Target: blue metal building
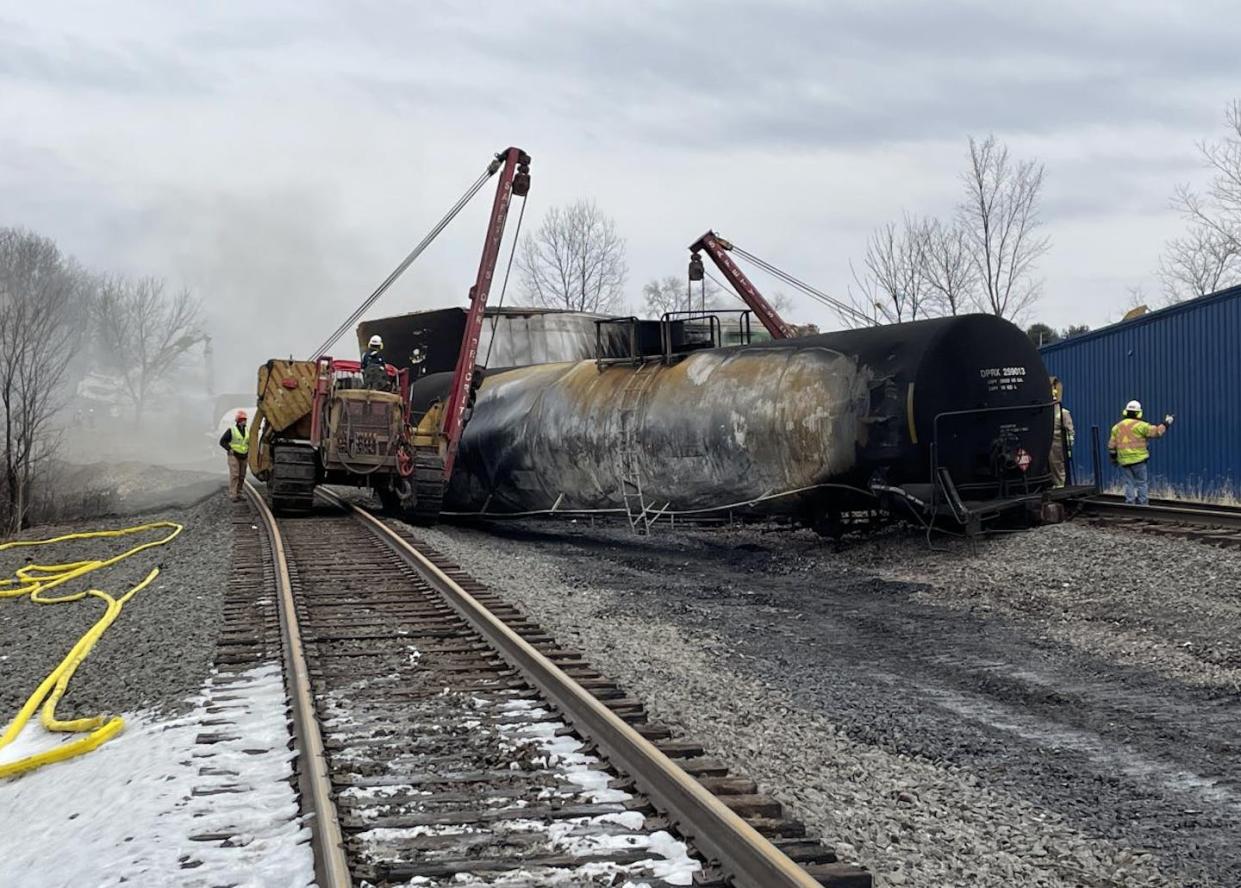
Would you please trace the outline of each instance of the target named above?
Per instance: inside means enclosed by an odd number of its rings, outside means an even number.
[[[1166,437],[1152,442],[1150,468],[1152,489],[1166,485],[1191,498],[1241,492],[1241,290],[1238,286],[1042,347],[1041,353],[1049,372],[1064,381],[1064,405],[1071,411],[1078,437],[1074,455],[1076,481],[1089,482],[1091,473],[1090,426],[1099,426],[1104,487],[1120,482],[1117,470],[1107,463],[1106,445],[1109,432],[1129,399],[1141,400],[1145,418],[1157,422],[1166,412],[1175,414],[1176,422]]]

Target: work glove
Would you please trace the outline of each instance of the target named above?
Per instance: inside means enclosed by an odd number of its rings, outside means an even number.
[[[1164,415],[1164,424],[1168,426],[1172,425],[1175,417],[1171,414]]]
[[[1115,450],[1109,450],[1108,453],[1109,459],[1112,465],[1118,465],[1118,452]]]

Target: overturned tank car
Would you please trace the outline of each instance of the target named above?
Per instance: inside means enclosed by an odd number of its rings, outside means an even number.
[[[624,511],[632,521],[726,510],[789,514],[819,526],[870,510],[912,514],[927,522],[950,518],[973,529],[1007,509],[1037,503],[1050,483],[1048,460],[1054,418],[1048,375],[1034,346],[1019,328],[991,315],[968,315],[720,348],[720,324],[707,315],[647,322],[631,318],[597,320],[600,347],[592,359],[488,370],[462,439],[444,510],[475,515],[564,511]],[[414,382],[411,398],[415,415],[443,396],[448,376],[431,372]]]

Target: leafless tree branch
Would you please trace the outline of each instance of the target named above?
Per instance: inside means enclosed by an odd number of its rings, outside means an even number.
[[[864,315],[875,320],[891,323],[916,320],[927,315],[935,292],[929,274],[929,250],[934,222],[906,215],[901,226],[889,223],[875,230],[869,237],[861,271],[851,265],[856,291],[851,288],[850,295],[854,306]]]
[[[1169,301],[1175,302],[1204,295],[1241,280],[1241,102],[1234,100],[1225,111],[1227,135],[1218,142],[1201,142],[1198,146],[1204,165],[1211,173],[1211,182],[1202,194],[1185,185],[1177,187],[1172,204],[1185,219],[1188,229],[1185,235],[1168,241],[1157,272]]]
[[[925,233],[924,274],[929,291],[926,314],[955,315],[969,311],[978,304],[978,273],[970,253],[967,233],[960,224],[929,220]]]
[[[594,202],[582,200],[563,208],[553,208],[548,212],[538,230],[524,240],[520,248],[517,263],[527,297],[537,305],[581,311],[614,312],[623,304],[623,288],[628,270],[625,256],[626,242],[617,232],[614,220],[602,213]]]
[[[18,229],[0,229],[0,408],[3,412],[3,476],[0,487],[4,495],[0,507],[0,526],[11,532],[21,527],[29,508],[34,484],[56,450],[59,440],[51,425],[66,396],[63,389],[69,356],[76,348],[76,312],[90,279],[75,265],[64,257],[52,240]]]
[[[203,339],[200,301],[187,290],[168,295],[164,280],[149,277],[133,280],[116,277],[103,280],[95,305],[94,331],[105,361],[123,382],[139,423],[152,388],[169,377],[187,351]]]
[[[1007,147],[991,135],[981,141],[971,138],[969,142],[969,167],[963,177],[967,197],[958,208],[957,219],[979,284],[980,308],[1001,317],[1020,318],[1039,296],[1042,282],[1033,276],[1037,263],[1050,247],[1049,238],[1037,234],[1040,226],[1039,203],[1045,172],[1042,163],[1012,160]]]

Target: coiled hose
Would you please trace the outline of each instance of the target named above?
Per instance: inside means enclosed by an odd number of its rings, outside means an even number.
[[[183,529],[183,525],[167,520],[120,529],[73,533],[45,540],[16,541],[0,544],[0,551],[26,547],[46,546],[73,540],[123,537],[161,529],[171,530],[160,539],[143,543],[111,558],[51,564],[30,564],[17,569],[12,578],[0,579],[0,598],[30,597],[32,603],[47,604],[74,602],[90,596],[102,600],[106,605],[104,613],[78,640],[69,652],[31,694],[0,738],[0,750],[12,743],[20,734],[41,704],[41,723],[47,731],[82,733],[86,736],[11,762],[0,763],[0,779],[17,776],[51,763],[63,761],[85,754],[120,733],[124,726],[123,717],[103,715],[71,720],[58,720],[55,710],[76,670],[130,599],[153,582],[160,572],[157,566],[119,598],[94,588],[57,596],[48,596],[50,590],[99,570],[112,566],[142,551],[170,543]]]

